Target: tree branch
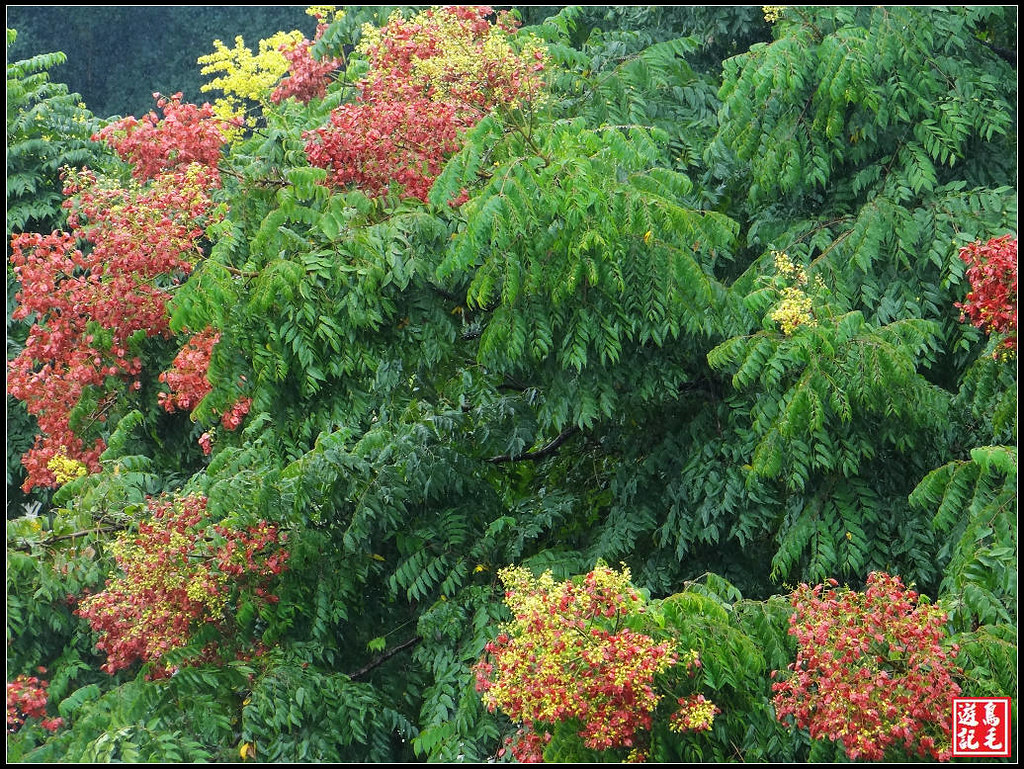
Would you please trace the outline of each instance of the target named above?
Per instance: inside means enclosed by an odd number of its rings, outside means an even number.
[[[8,545],[12,549],[27,552],[32,552],[33,545],[44,547],[60,541],[91,535],[98,535],[102,533],[110,533],[125,530],[128,525],[113,525],[111,526],[101,526],[68,534],[50,537],[44,539],[33,541],[23,537],[21,543]]]
[[[428,282],[428,285],[431,290],[443,298],[460,306],[465,303],[465,296],[461,297],[453,292],[446,289],[431,282]]]
[[[415,636],[393,648],[358,670],[348,675],[350,679],[355,679],[360,677],[382,664],[400,652],[413,647],[422,641],[422,637]]]
[[[515,461],[526,461],[524,460],[536,461],[544,458],[552,454],[567,440],[572,436],[579,431],[579,427],[574,426],[567,429],[545,446],[538,450],[517,455],[502,455],[490,458],[485,461],[492,463],[501,463]]]
[[[981,43],[992,51],[998,56],[1009,63],[1016,69],[1017,65],[1017,53],[1016,49],[1009,49],[995,45],[985,40],[980,40]]]

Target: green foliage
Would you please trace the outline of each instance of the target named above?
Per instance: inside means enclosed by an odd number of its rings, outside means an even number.
[[[1016,622],[1017,576],[1016,495],[1017,453],[1015,447],[989,446],[971,450],[971,460],[950,462],[926,475],[911,496],[911,502],[930,510],[937,510],[932,524],[947,540],[940,556],[947,561],[942,589],[954,626],[965,631],[984,625],[1012,624]]]
[[[964,670],[966,681],[964,696],[1005,696],[1002,692],[1015,691],[1018,684],[1018,648],[1016,625],[1002,624],[990,624],[959,636],[960,651],[957,658],[958,663]]]
[[[846,7],[823,9],[810,7],[789,9],[776,27],[776,40],[726,62],[721,98],[730,117],[720,136],[744,162],[754,160],[750,200],[765,201],[775,195],[804,194],[827,186],[832,178],[850,170],[854,191],[867,171],[863,163],[885,154],[888,167],[880,179],[889,191],[908,198],[936,187],[942,167],[963,162],[973,140],[998,141],[1011,136],[1014,108],[1003,87],[1011,70],[975,36],[980,27],[993,23],[990,10]],[[913,63],[928,59],[932,66],[918,69]]]
[[[75,728],[62,730],[46,743],[23,756],[23,760],[44,762],[67,761],[99,763],[132,762],[184,763],[235,760],[231,745],[237,737],[241,703],[250,671],[243,665],[230,665],[217,669],[181,669],[178,674],[162,681],[147,681],[141,678],[123,683],[101,694],[99,686],[91,684],[75,691],[61,702],[60,712]]]
[[[651,738],[662,761],[833,761],[842,757],[775,721],[769,675],[793,661],[786,584],[836,577],[854,584],[883,569],[940,598],[960,636],[967,693],[1009,695],[1016,687],[1016,372],[955,309],[966,290],[958,246],[1015,228],[1015,76],[998,54],[1000,25],[1016,27],[1006,8],[793,7],[769,28],[759,8],[568,7],[523,11],[549,50],[549,93],[531,108],[496,110],[474,125],[435,183],[427,203],[328,188],[305,154],[305,136],[353,97],[359,64],[331,84],[324,99],[267,106],[251,135],[225,151],[219,220],[208,229],[206,253],[170,303],[174,331],[219,330],[208,375],[212,390],[190,418],[158,407],[154,380],[121,401],[108,417],[103,473],[71,481],[55,494],[54,508],[8,522],[8,661],[12,675],[45,664],[52,672],[50,709],[69,721],[56,735],[25,731],[11,740],[13,758],[38,761],[486,761],[496,757],[511,726],[480,703],[471,669],[507,617],[495,573],[512,562],[565,580],[603,560],[630,565],[636,584],[656,596],[646,628],[701,652],[703,689],[721,710],[710,733],[680,735],[667,729],[673,702],[660,706]],[[289,559],[273,601],[227,606],[237,626],[267,647],[251,659],[221,665],[184,663],[215,631],[180,653],[178,671],[168,679],[148,680],[145,666],[105,676],[91,636],[65,599],[100,587],[112,567],[106,544],[141,516],[147,497],[167,491],[205,495],[212,520],[240,526],[266,519],[286,531]],[[18,69],[24,102],[7,119],[28,130],[38,114],[63,114],[69,98],[42,77],[55,58]],[[317,53],[349,53],[363,21],[385,20],[391,9],[363,7],[331,25]],[[236,400],[241,386],[253,404],[240,430],[217,429],[211,457],[202,456],[195,439]],[[555,731],[547,756],[600,761],[568,726]],[[809,302],[802,324],[785,329],[773,318],[792,288]],[[177,343],[156,338],[139,347],[148,371],[166,370]],[[808,279],[798,285],[772,265],[774,251],[785,251]],[[54,148],[56,159],[77,151],[73,131]],[[678,697],[693,688],[679,676]]]
[[[77,94],[70,92],[65,84],[52,82],[50,71],[66,62],[64,53],[48,53],[17,61],[7,60],[7,235],[17,232],[46,232],[59,227],[63,220],[60,172],[62,168],[93,165],[102,154],[97,146],[90,143],[89,138],[98,125]],[[8,52],[16,37],[15,30],[7,29]]]
[[[352,681],[343,674],[318,671],[307,663],[281,661],[273,664],[253,682],[242,708],[241,741],[252,746],[253,755],[261,761],[324,761],[367,760],[377,762],[401,760],[404,754],[398,736],[411,737],[415,729],[406,718],[383,703],[372,685]]]
[[[698,581],[687,583],[685,590],[660,601],[657,611],[664,613],[665,626],[679,638],[680,648],[697,648],[701,661],[700,682],[711,691],[708,697],[722,712],[716,716],[710,735],[669,736],[661,725],[661,736],[668,751],[664,756],[651,755],[651,760],[672,761],[762,761],[773,755],[777,759],[795,760],[802,757],[802,745],[776,721],[771,705],[770,672],[790,660],[794,652],[793,645],[787,634],[789,606],[781,596],[762,602],[743,599],[736,588],[716,575],[707,574]]]

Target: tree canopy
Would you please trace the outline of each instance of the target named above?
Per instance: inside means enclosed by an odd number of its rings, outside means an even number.
[[[196,63],[209,105],[168,92],[140,117],[98,119],[49,76],[61,54],[8,63],[9,409],[8,482],[35,496],[8,502],[8,758],[32,761],[819,761],[919,757],[946,760],[956,753],[951,697],[1011,696],[1016,690],[1016,75],[1014,7],[567,7],[527,9],[317,6],[274,37],[216,42]]]

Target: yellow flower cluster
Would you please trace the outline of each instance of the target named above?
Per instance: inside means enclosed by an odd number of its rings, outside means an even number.
[[[51,458],[47,463],[47,467],[54,473],[57,485],[62,485],[70,481],[88,474],[87,466],[81,461],[70,458],[62,453],[58,453]]]
[[[328,20],[333,21],[343,18],[345,15],[345,10],[338,10],[334,5],[315,5],[307,8],[305,12],[306,14],[315,18],[323,23],[329,23]]]
[[[213,103],[215,115],[223,120],[238,126],[231,133],[230,140],[234,141],[243,134],[243,125],[251,126],[255,123],[244,115],[249,102],[267,104],[273,88],[289,68],[289,62],[279,49],[283,45],[295,45],[305,38],[299,31],[277,33],[269,38],[260,41],[256,55],[246,46],[241,36],[236,36],[234,48],[228,48],[221,40],[214,40],[215,51],[198,59],[199,64],[204,65],[200,73],[206,75],[217,74],[215,78],[201,87],[202,92],[217,90],[223,91],[224,95]]]
[[[700,666],[699,655],[697,650],[692,649],[688,651],[680,653],[679,656],[678,663],[687,670]]]
[[[554,722],[577,719],[584,726],[580,733],[588,747],[600,749],[630,745],[635,731],[650,728],[651,716],[662,697],[653,687],[653,678],[675,664],[676,656],[668,643],[657,644],[652,637],[620,625],[624,617],[644,611],[643,599],[631,584],[628,567],[618,572],[599,565],[579,583],[555,581],[550,571],[535,579],[522,566],[503,569],[498,574],[506,588],[506,602],[516,619],[504,627],[495,643],[487,645],[495,663],[482,663],[477,680],[484,704],[491,710],[502,709],[512,720]]]
[[[806,273],[802,267],[794,264],[788,254],[784,252],[773,251],[772,255],[775,263],[776,271],[785,278],[793,281],[799,285],[806,285],[807,281]]]
[[[191,600],[204,603],[212,616],[219,616],[227,602],[227,598],[221,589],[228,579],[225,574],[196,573],[186,587],[186,593]]]
[[[767,5],[762,7],[765,22],[770,23],[776,22],[780,17],[786,6],[777,6]]]
[[[779,324],[784,334],[791,335],[799,326],[815,326],[816,322],[812,314],[812,300],[800,288],[789,287],[783,290],[783,300],[771,314],[771,318]]]
[[[211,616],[218,616],[226,603],[226,597],[219,595],[219,587],[227,583],[226,574],[212,573],[199,562],[193,563],[185,556],[179,555],[182,550],[191,550],[194,544],[180,532],[172,531],[165,552],[176,554],[163,560],[136,543],[132,535],[119,536],[110,546],[111,552],[120,564],[129,564],[134,590],[172,591],[183,588],[190,599],[205,604]]]
[[[771,319],[778,322],[784,334],[790,335],[798,328],[802,326],[812,327],[818,325],[812,313],[812,300],[802,287],[808,283],[806,272],[802,266],[796,265],[786,253],[773,250],[772,254],[777,273],[786,280],[794,284],[782,289],[782,301],[770,315]],[[820,288],[821,284],[819,275],[816,283]]]
[[[506,604],[515,616],[530,615],[544,610],[547,603],[545,596],[555,589],[556,583],[551,572],[547,571],[535,580],[532,574],[527,568],[520,566],[512,566],[499,570],[498,575],[506,590]]]
[[[714,703],[699,695],[679,699],[680,708],[670,719],[669,730],[678,733],[706,731],[710,730],[714,720],[715,715],[721,711]]]

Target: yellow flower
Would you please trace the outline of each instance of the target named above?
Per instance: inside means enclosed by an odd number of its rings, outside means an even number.
[[[779,323],[784,334],[791,335],[799,326],[815,326],[816,322],[812,314],[812,299],[801,290],[792,286],[783,290],[783,300],[771,315],[771,319]]]
[[[234,47],[229,48],[220,40],[214,40],[214,52],[200,57],[197,62],[202,65],[201,74],[217,76],[200,87],[203,92],[219,90],[225,95],[214,102],[214,111],[217,116],[238,127],[227,130],[229,141],[235,141],[242,136],[244,125],[252,126],[254,122],[244,116],[249,103],[268,104],[270,95],[274,87],[289,68],[289,61],[279,50],[281,46],[293,45],[304,39],[301,32],[294,30],[290,32],[279,32],[268,38],[260,41],[256,55],[245,45],[243,37],[237,35]]]
[[[330,5],[315,5],[307,8],[305,12],[306,14],[315,18],[324,23],[327,19],[336,20],[343,18],[345,14],[345,10],[337,10],[336,6]]]
[[[772,254],[777,272],[784,277],[794,281],[799,285],[805,285],[807,282],[807,277],[803,268],[794,264],[786,252],[772,251]]]
[[[69,458],[62,450],[56,454],[48,461],[47,466],[54,474],[57,484],[62,485],[70,481],[88,474],[88,470],[85,464],[79,460]]]

